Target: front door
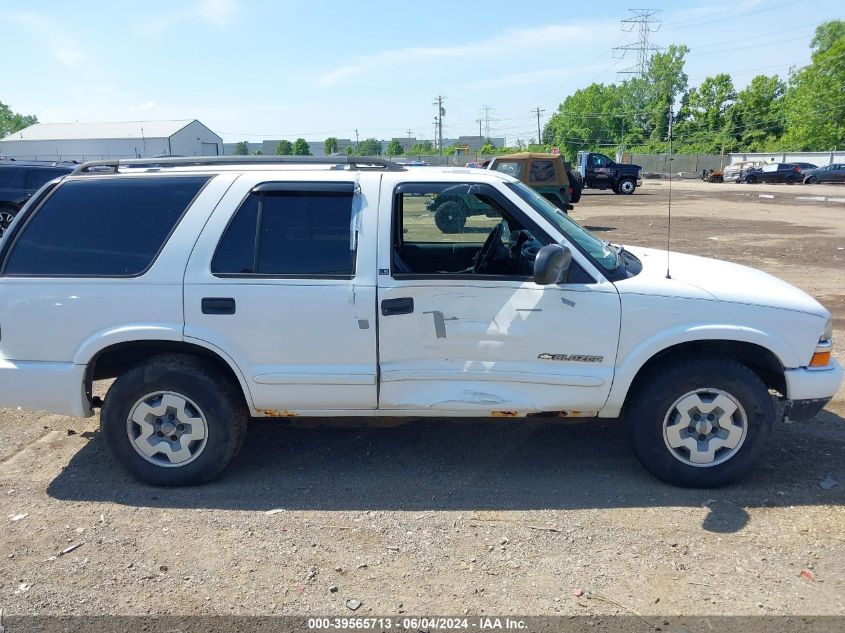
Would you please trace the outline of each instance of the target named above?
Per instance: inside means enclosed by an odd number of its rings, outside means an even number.
[[[223,198],[202,233],[189,262],[185,282],[185,340],[206,343],[228,355],[242,371],[258,415],[283,415],[300,410],[373,409],[377,406],[374,269],[375,265],[375,238],[364,238],[367,227],[374,227],[376,209],[366,205],[367,185],[373,185],[372,201],[377,199],[378,182],[368,178],[358,190],[348,172],[313,172],[302,182],[276,182],[277,173],[242,175]],[[354,212],[365,216],[362,222],[352,222]]]
[[[425,411],[461,415],[523,415],[528,413],[551,412],[585,415],[598,411],[605,402],[611,386],[619,330],[620,302],[613,284],[593,279],[574,261],[569,283],[553,286],[539,286],[532,281],[533,257],[541,246],[552,241],[514,205],[491,186],[415,182],[382,192],[382,228],[379,257],[379,315],[380,409]],[[462,231],[445,233],[436,227],[431,200],[445,191],[452,195],[466,195],[473,208],[486,207],[486,212],[469,217]],[[392,207],[392,227],[384,220]]]

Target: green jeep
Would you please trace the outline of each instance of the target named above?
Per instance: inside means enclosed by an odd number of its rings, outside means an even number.
[[[562,157],[556,154],[534,153],[523,152],[494,157],[485,168],[499,171],[518,179],[548,199],[565,213],[573,208],[571,203],[580,198],[580,181],[574,178],[570,178]],[[442,194],[430,200],[428,209],[435,212],[435,223],[443,233],[456,233],[462,231],[468,217],[476,215],[487,215],[491,208],[482,204],[475,196]]]

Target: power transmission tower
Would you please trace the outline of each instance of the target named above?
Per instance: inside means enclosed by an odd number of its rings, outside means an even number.
[[[491,138],[491,128],[492,114],[494,110],[494,107],[489,105],[485,105],[481,107],[482,112],[482,116],[484,123],[484,130],[486,138]]]
[[[662,48],[650,43],[650,34],[659,30],[662,22],[655,17],[659,10],[641,9],[628,9],[633,15],[626,19],[621,20],[621,29],[626,32],[632,32],[636,29],[638,36],[637,42],[619,47],[614,47],[613,54],[617,59],[624,58],[629,51],[635,51],[637,55],[637,63],[625,69],[618,71],[618,74],[638,75],[641,79],[646,74],[650,57],[652,53]]]
[[[445,98],[439,94],[433,104],[437,106],[437,118],[436,116],[438,145],[439,154],[442,155],[443,151],[442,140],[442,119],[445,114],[445,110],[442,105]]]
[[[541,129],[540,118],[541,114],[545,112],[545,110],[538,107],[533,110],[532,109],[532,113],[536,114],[537,120],[537,132],[538,130],[537,139],[537,143],[539,146],[542,142],[541,137]]]

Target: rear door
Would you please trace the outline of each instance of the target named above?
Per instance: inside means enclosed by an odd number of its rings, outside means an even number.
[[[376,407],[375,238],[376,209],[366,202],[378,200],[379,174],[367,174],[359,188],[355,174],[327,170],[306,172],[265,172],[242,175],[219,204],[202,233],[189,262],[185,279],[185,339],[195,339],[228,355],[241,368],[258,415],[282,415],[299,410],[371,409]]]

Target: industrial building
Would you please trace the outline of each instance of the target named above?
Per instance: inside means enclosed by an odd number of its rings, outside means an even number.
[[[197,120],[165,120],[158,121],[101,122],[97,123],[37,123],[12,134],[0,140],[0,156],[20,160],[82,161],[115,158],[140,158],[175,155],[182,156],[223,155],[223,142],[221,137]]]

